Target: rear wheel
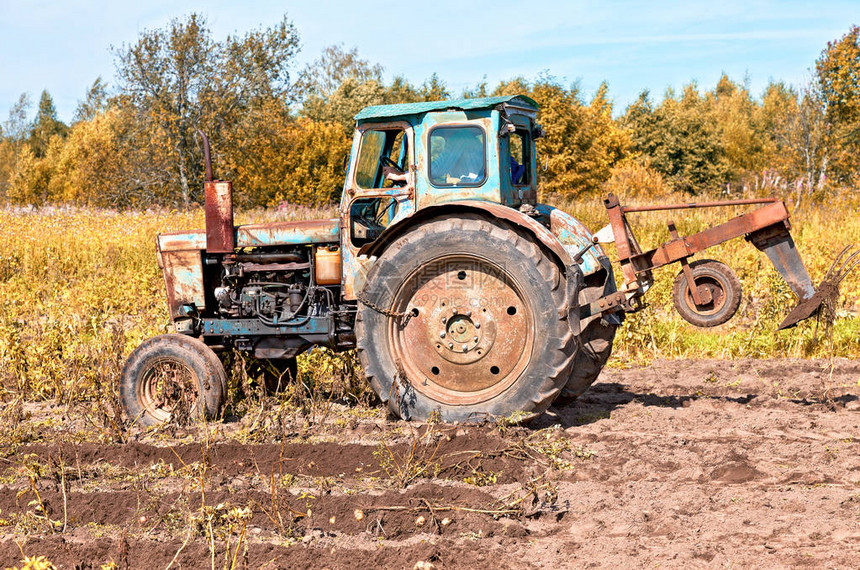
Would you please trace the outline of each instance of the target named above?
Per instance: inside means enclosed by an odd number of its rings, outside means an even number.
[[[577,354],[567,382],[556,402],[562,405],[574,400],[587,391],[590,386],[594,383],[611,355],[614,337],[618,325],[607,323],[603,319],[599,318],[589,323],[581,332],[581,347]]]
[[[532,416],[545,410],[563,386],[578,344],[566,321],[559,319],[559,310],[564,304],[564,282],[558,267],[532,240],[507,224],[493,223],[476,216],[444,217],[421,224],[392,243],[370,270],[356,324],[359,355],[370,384],[396,415],[405,419],[424,420],[436,412],[446,421],[482,420],[490,416],[505,416],[518,411]],[[384,311],[406,315],[404,319],[386,315]]]
[[[129,356],[120,378],[120,398],[127,415],[136,424],[150,426],[172,421],[182,424],[196,418],[217,416],[226,394],[226,375],[222,363],[211,349],[199,340],[183,335],[172,334],[159,336],[146,340]]]

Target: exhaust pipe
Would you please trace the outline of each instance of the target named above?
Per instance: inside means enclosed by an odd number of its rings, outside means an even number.
[[[205,181],[204,185],[207,253],[234,253],[235,247],[235,239],[233,215],[232,185],[230,181],[218,181],[213,179],[210,144],[208,138],[203,131],[198,129],[197,132],[202,140],[205,165]]]

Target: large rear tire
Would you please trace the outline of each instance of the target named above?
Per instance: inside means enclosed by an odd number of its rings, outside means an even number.
[[[522,419],[542,413],[561,390],[568,376],[578,344],[567,322],[559,317],[565,302],[565,280],[557,264],[529,237],[505,222],[490,221],[475,215],[444,216],[420,224],[391,243],[369,272],[356,322],[358,354],[371,387],[398,417],[423,421],[437,414],[443,421],[477,421],[522,412]],[[393,317],[394,312],[407,317]]]
[[[558,399],[557,403],[563,405],[574,400],[587,391],[590,386],[595,382],[608,360],[612,352],[613,342],[618,325],[607,323],[602,319],[598,318],[589,323],[581,332],[581,347],[577,354],[568,380]]]
[[[183,423],[202,417],[213,418],[217,416],[226,395],[227,378],[223,365],[214,352],[201,341],[184,335],[169,334],[151,338],[140,345],[128,358],[120,379],[120,399],[127,415],[136,425],[151,426],[173,421]]]

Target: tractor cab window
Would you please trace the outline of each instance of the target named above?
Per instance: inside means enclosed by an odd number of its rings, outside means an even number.
[[[430,132],[429,141],[429,179],[434,186],[480,186],[486,180],[486,137],[482,128],[475,126],[454,126],[450,127],[437,127]]]
[[[356,167],[355,182],[362,189],[387,188],[398,186],[403,186],[407,185],[408,163],[408,140],[403,129],[381,129],[364,131]]]
[[[519,128],[508,135],[509,146],[509,164],[511,183],[515,186],[528,186],[531,182],[531,162],[530,151],[531,147],[528,131]]]

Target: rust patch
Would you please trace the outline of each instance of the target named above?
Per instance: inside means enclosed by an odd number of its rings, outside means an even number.
[[[205,193],[206,245],[207,251],[211,253],[233,253],[235,246],[235,239],[233,221],[232,184],[228,181],[216,181],[204,183]]]
[[[339,220],[335,218],[326,220],[295,221],[268,224],[246,225],[238,227],[236,231],[236,246],[241,247],[249,247],[292,244],[299,245],[314,243],[337,243],[339,238]]]
[[[171,317],[175,319],[182,316],[178,309],[183,305],[192,304],[200,311],[205,310],[205,297],[203,285],[202,258],[200,250],[176,250],[161,252],[168,305]]]

